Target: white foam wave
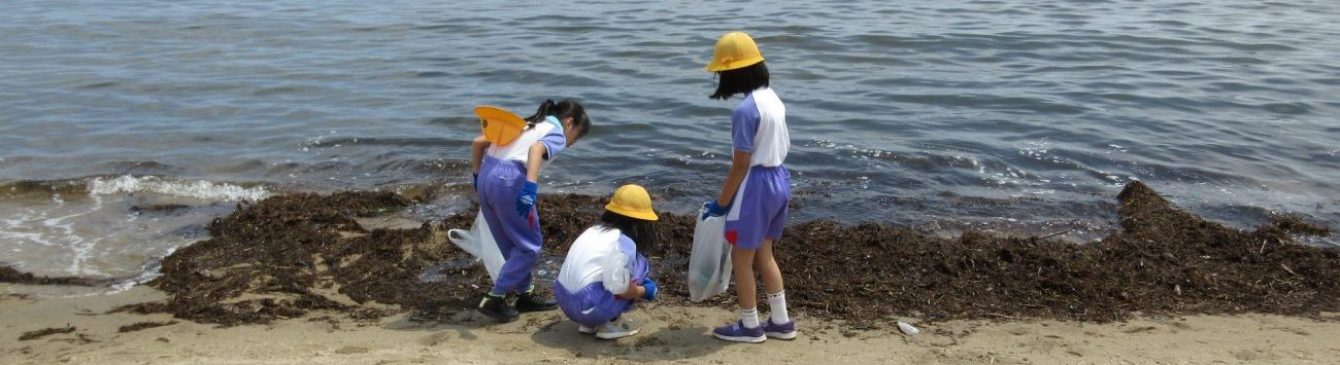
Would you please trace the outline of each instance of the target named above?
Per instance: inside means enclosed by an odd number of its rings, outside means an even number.
[[[104,273],[86,264],[94,258],[94,249],[103,238],[87,239],[76,232],[75,226],[78,219],[102,208],[102,201],[95,196],[95,204],[87,208],[71,212],[65,211],[66,202],[57,194],[52,197],[53,207],[39,211],[28,209],[24,212],[18,212],[11,216],[0,220],[0,238],[11,239],[0,247],[10,247],[12,252],[22,252],[25,243],[34,243],[43,247],[68,249],[71,255],[67,272],[73,275],[104,275]],[[58,216],[50,217],[56,211]]]
[[[151,176],[138,177],[126,175],[113,178],[94,178],[88,185],[88,192],[94,196],[126,193],[147,192],[167,195],[196,198],[213,201],[255,201],[264,199],[272,193],[263,187],[245,187],[224,183],[217,183],[206,181],[180,181]]]

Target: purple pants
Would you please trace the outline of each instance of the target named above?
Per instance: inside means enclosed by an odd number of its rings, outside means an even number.
[[[517,198],[526,180],[526,170],[519,162],[497,159],[486,155],[481,166],[478,184],[478,195],[481,211],[489,225],[492,234],[505,260],[504,264],[494,284],[491,294],[500,295],[528,290],[532,283],[532,272],[535,267],[543,241],[537,209],[533,207],[524,217],[516,212]]]
[[[753,166],[741,187],[742,190],[727,216],[725,237],[729,243],[742,249],[753,250],[760,248],[765,239],[780,239],[788,216],[788,205],[790,197],[789,180],[789,173],[784,166],[773,167]]]
[[[562,312],[573,321],[585,326],[594,328],[605,324],[634,309],[634,301],[618,297],[606,289],[602,282],[597,281],[575,290],[565,289],[559,281],[554,281],[554,288],[555,298]],[[637,284],[649,276],[649,266],[646,258],[639,254],[631,264],[632,279],[630,283]]]

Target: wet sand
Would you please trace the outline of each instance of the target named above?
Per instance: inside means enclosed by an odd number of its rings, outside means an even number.
[[[705,335],[709,327],[727,321],[728,310],[655,304],[631,317],[645,324],[640,335],[616,341],[602,341],[575,333],[575,324],[563,320],[557,312],[525,314],[517,323],[494,325],[472,315],[459,315],[449,323],[415,323],[405,313],[368,321],[353,320],[334,312],[316,311],[297,318],[275,321],[269,324],[226,327],[187,321],[129,332],[119,332],[121,327],[147,321],[171,321],[171,315],[100,314],[119,305],[161,299],[165,294],[149,287],[112,295],[49,299],[0,298],[0,363],[11,364],[477,364],[790,363],[865,364],[886,363],[975,364],[1333,364],[1340,360],[1340,322],[1261,314],[1144,318],[1101,324],[1047,320],[988,321],[960,320],[921,324],[922,334],[907,337],[891,328],[855,329],[851,323],[800,316],[802,336],[794,341],[772,341],[757,345],[721,343]],[[69,325],[75,331],[19,342],[23,332]],[[0,283],[0,292],[8,292],[12,285]],[[1340,319],[1340,314],[1327,314],[1328,318]]]

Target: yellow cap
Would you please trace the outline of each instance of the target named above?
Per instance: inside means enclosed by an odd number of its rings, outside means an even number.
[[[742,32],[731,32],[723,35],[718,39],[714,49],[712,61],[706,65],[706,70],[710,72],[718,72],[744,68],[765,61],[755,42],[750,36]]]
[[[659,219],[657,215],[652,208],[652,204],[650,196],[644,188],[635,184],[623,185],[615,191],[609,202],[605,207],[608,211],[625,216],[633,218],[651,221],[655,221]]]
[[[526,127],[527,122],[520,117],[500,107],[484,105],[475,107],[474,112],[479,117],[482,130],[485,138],[494,144],[500,146],[505,146],[516,140],[522,133]]]

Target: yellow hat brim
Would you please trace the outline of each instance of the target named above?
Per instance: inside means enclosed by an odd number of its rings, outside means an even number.
[[[632,218],[650,221],[658,221],[659,219],[658,215],[653,210],[639,211],[610,202],[605,207],[605,209],[611,212]]]
[[[720,72],[738,69],[750,66],[764,61],[764,57],[760,56],[748,57],[738,60],[733,60],[725,62],[719,62],[717,59],[710,62],[705,66],[705,70],[709,72]]]
[[[513,142],[520,137],[526,126],[526,121],[515,114],[500,107],[487,105],[481,105],[474,108],[474,112],[480,120],[481,128],[486,139],[492,143],[499,146],[506,146]]]

